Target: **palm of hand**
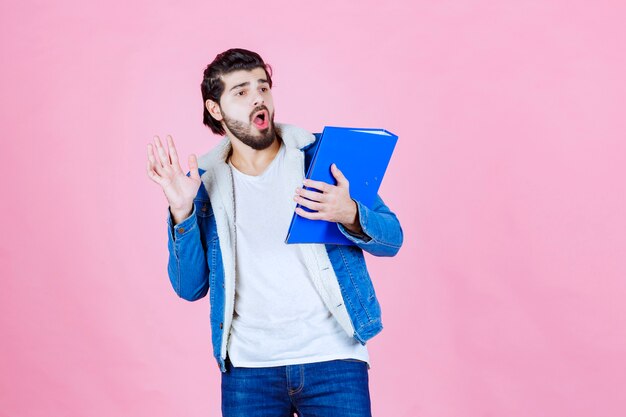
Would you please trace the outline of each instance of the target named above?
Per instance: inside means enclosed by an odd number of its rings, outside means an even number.
[[[173,209],[180,209],[186,206],[188,202],[194,199],[201,184],[200,178],[193,178],[184,174],[182,170],[174,173],[171,177],[164,178],[163,190],[170,204]]]
[[[147,173],[150,179],[161,186],[172,210],[181,210],[190,209],[194,199],[201,184],[196,156],[192,154],[189,156],[188,161],[190,172],[189,176],[185,175],[181,168],[178,158],[177,152],[172,137],[167,135],[168,153],[163,147],[158,136],[154,138],[155,145],[148,144],[148,152]]]

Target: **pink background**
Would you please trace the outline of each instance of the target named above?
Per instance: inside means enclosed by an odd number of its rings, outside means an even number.
[[[162,192],[145,174],[146,146],[153,134],[172,134],[185,161],[189,153],[205,154],[218,140],[202,124],[202,103],[199,87],[203,68],[222,50],[238,46],[258,51],[274,68],[276,120],[319,131],[326,125],[384,127],[401,137],[380,193],[401,218],[406,242],[396,259],[367,257],[383,309],[384,331],[368,344],[372,359],[371,388],[374,416],[508,416],[614,416],[626,414],[626,197],[625,188],[626,6],[620,1],[440,1],[248,2],[166,1],[26,1],[2,2],[0,17],[1,44],[2,206],[3,233],[0,242],[0,415],[4,417],[61,416],[217,416],[220,412],[220,374],[211,354],[207,298],[192,304],[177,298],[167,278],[166,201]]]

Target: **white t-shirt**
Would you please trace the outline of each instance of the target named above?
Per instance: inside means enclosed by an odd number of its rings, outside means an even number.
[[[279,152],[261,175],[252,176],[241,173],[231,164],[235,188],[236,246],[236,267],[235,308],[228,348],[228,354],[233,365],[241,367],[261,367],[308,363],[328,360],[354,358],[370,363],[367,348],[345,332],[330,312],[312,283],[299,246],[284,243],[296,203],[292,200],[296,192],[286,183],[284,167],[285,145],[281,144]]]

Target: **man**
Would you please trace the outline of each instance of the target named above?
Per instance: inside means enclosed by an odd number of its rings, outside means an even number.
[[[181,169],[173,139],[167,136],[167,151],[156,136],[154,147],[148,143],[148,176],[162,187],[168,201],[168,273],[173,288],[180,297],[193,302],[210,292],[211,328],[214,355],[222,374],[222,412],[224,416],[291,416],[295,413],[306,416],[371,416],[368,380],[369,358],[365,343],[382,330],[380,308],[363,256],[363,250],[378,256],[394,256],[401,247],[403,236],[399,221],[379,197],[371,209],[350,198],[348,181],[335,165],[331,169],[337,185],[307,180],[304,184],[320,192],[302,189],[305,169],[316,146],[316,136],[293,125],[274,123],[271,70],[257,53],[241,49],[230,49],[218,55],[206,69],[201,87],[204,104],[204,122],[214,133],[225,136],[217,146],[198,160],[191,154],[188,160],[190,171],[185,175]],[[289,245],[284,243],[294,209],[297,214],[307,218],[333,222],[356,246],[311,244]],[[295,207],[297,203],[315,211],[311,212]]]

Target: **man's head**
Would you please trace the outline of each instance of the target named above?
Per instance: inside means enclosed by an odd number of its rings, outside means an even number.
[[[209,127],[215,134],[234,136],[250,147],[260,150],[271,145],[275,137],[274,114],[273,100],[271,92],[272,83],[271,76],[271,67],[263,61],[257,53],[243,49],[230,49],[217,55],[213,62],[204,70],[204,76],[201,86],[204,105],[204,114],[203,123]]]

